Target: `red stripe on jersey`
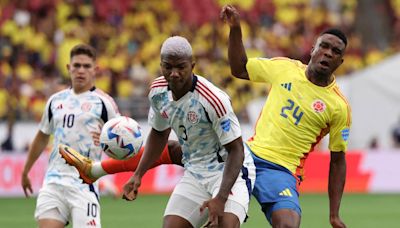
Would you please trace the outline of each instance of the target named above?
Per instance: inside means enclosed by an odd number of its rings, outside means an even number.
[[[347,109],[347,120],[346,125],[349,126],[350,126],[351,118],[351,108],[346,98],[345,97],[340,91],[338,87],[334,87],[333,89],[336,94],[345,102]]]
[[[165,83],[167,81],[164,76],[160,76],[162,77],[159,77],[155,79],[154,78],[154,82],[164,81]]]
[[[226,110],[223,104],[219,98],[206,86],[200,81],[198,81],[199,89],[203,90],[208,96],[210,98],[211,98],[214,103],[218,108],[219,112],[220,110],[221,116],[222,116],[226,114]],[[204,97],[207,99],[207,96]],[[209,101],[211,104],[210,100]]]
[[[325,135],[327,135],[330,131],[330,126],[327,127],[321,130],[320,134],[316,137],[316,142],[312,144],[310,149],[308,152],[304,153],[304,157],[300,159],[300,162],[296,169],[295,173],[295,177],[296,176],[303,178],[304,178],[304,168],[305,162],[309,155],[309,153],[313,152],[315,147]]]
[[[167,82],[165,78],[163,77],[158,77],[160,78],[156,78],[153,82],[153,83],[162,82]]]
[[[159,83],[153,83],[150,88],[152,89],[158,87],[163,87],[168,86],[168,83],[161,82]]]
[[[200,93],[198,94],[200,94],[209,102],[216,112],[219,119],[220,117],[221,119],[221,116],[214,104],[212,103],[208,97],[208,96],[205,95],[203,91],[198,89],[199,88],[194,89]]]
[[[167,86],[168,84],[168,83],[165,79],[164,77],[160,77],[156,79],[152,82],[152,83],[150,87],[151,88],[160,87]]]

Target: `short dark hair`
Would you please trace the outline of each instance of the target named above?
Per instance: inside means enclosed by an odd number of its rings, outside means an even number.
[[[85,44],[78,44],[71,49],[70,54],[70,58],[74,57],[74,56],[83,54],[88,56],[94,60],[96,60],[96,51],[92,46]]]
[[[336,36],[340,39],[342,40],[346,47],[347,45],[347,39],[345,34],[340,30],[336,28],[330,28],[328,29],[323,31],[320,35],[320,36],[324,34],[330,34]]]

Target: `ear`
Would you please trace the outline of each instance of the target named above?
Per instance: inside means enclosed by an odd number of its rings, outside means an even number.
[[[70,64],[66,64],[67,71],[69,71],[70,67]]]
[[[190,65],[192,65],[192,69],[194,69],[195,65],[195,62],[191,62],[193,63]]]

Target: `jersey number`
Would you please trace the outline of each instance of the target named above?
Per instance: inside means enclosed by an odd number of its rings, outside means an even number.
[[[67,127],[70,128],[73,126],[74,122],[75,115],[73,114],[65,114],[63,118],[63,128]]]
[[[93,203],[88,203],[87,206],[87,216],[89,216],[96,217],[97,215],[97,204]]]
[[[300,107],[298,106],[295,107],[295,102],[290,99],[288,99],[289,105],[282,107],[280,115],[284,117],[284,118],[288,118],[288,115],[285,113],[292,111],[292,114],[293,118],[296,120],[295,125],[298,125],[304,113],[300,111],[299,110]],[[294,107],[294,111],[291,110],[293,110]]]

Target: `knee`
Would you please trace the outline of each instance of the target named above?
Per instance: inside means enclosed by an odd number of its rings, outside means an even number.
[[[296,212],[291,210],[285,209],[283,210],[276,211],[278,212],[276,214],[275,211],[272,215],[272,226],[275,228],[299,228],[300,224],[300,215]]]
[[[273,228],[299,228],[299,224],[296,224],[292,222],[288,221],[280,221],[278,222],[273,222],[272,225]]]

